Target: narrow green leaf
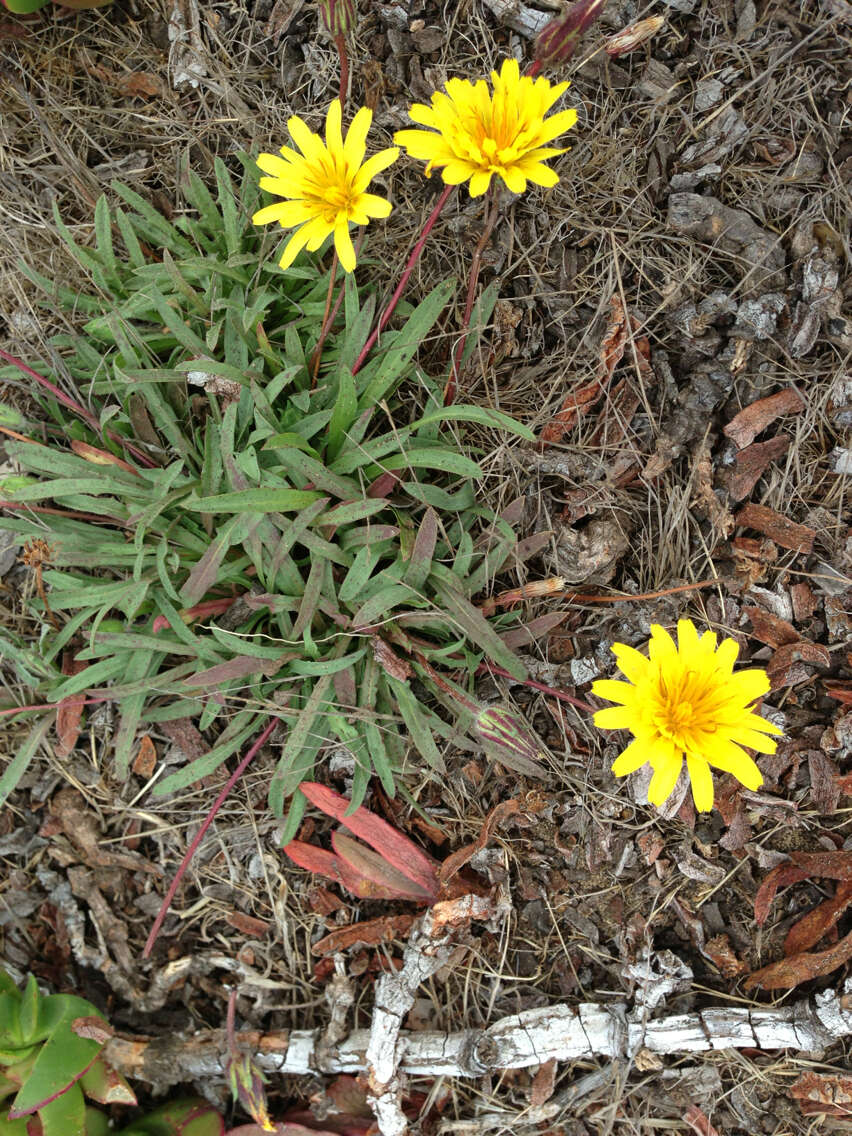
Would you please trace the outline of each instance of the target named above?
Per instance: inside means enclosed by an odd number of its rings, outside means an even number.
[[[48,713],[37,722],[26,736],[15,754],[8,763],[0,776],[0,806],[2,806],[26,772],[39,747],[55,721],[55,713]]]
[[[283,512],[299,510],[308,506],[322,498],[322,493],[311,490],[277,489],[247,489],[203,498],[189,498],[184,504],[185,508],[194,512],[219,513]]]

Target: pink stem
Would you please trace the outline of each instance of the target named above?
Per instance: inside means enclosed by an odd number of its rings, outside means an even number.
[[[566,693],[531,679],[519,680],[508,671],[492,663],[480,663],[477,669],[476,674],[488,674],[497,675],[504,678],[510,678],[528,687],[571,704],[588,712],[595,713],[595,708],[589,704]]]
[[[345,109],[346,97],[347,97],[349,80],[349,67],[348,56],[345,43],[345,36],[341,33],[339,33],[333,38],[338,51],[340,66],[339,98],[341,105],[341,110]]]
[[[82,405],[64,393],[59,387],[14,356],[0,349],[0,357],[34,379],[54,395],[61,404],[72,410],[86,421],[94,432],[98,434],[102,433],[101,427],[96,416],[89,411]],[[104,432],[114,441],[124,447],[134,455],[140,463],[149,468],[156,468],[156,463],[125,439],[108,429]]]
[[[241,761],[221,791],[187,850],[174,877],[152,927],[145,945],[142,958],[148,957],[156,941],[163,922],[182,879],[187,870],[200,843],[234,785],[272,732],[278,720],[274,717],[268,724]]]
[[[421,254],[427,238],[455,186],[445,186],[443,192],[426,222],[422,232],[411,254],[397,286],[376,327],[353,365],[352,374],[356,375],[363,365],[370,351],[389,320],[399,300],[411,274]]]

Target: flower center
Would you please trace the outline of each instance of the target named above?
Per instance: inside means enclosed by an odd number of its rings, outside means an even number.
[[[328,207],[329,213],[335,215],[341,213],[348,215],[352,208],[353,200],[351,189],[347,186],[335,185],[331,185],[326,188],[324,195],[325,204]]]
[[[692,704],[686,701],[665,701],[656,712],[653,717],[654,724],[662,736],[682,747],[684,733],[694,725],[695,719],[695,713]]]

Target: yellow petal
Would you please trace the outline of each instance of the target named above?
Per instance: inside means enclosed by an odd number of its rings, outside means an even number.
[[[677,637],[679,653],[685,658],[689,658],[698,653],[698,635],[695,627],[691,620],[685,619],[680,619],[677,624]]]
[[[356,195],[363,193],[367,188],[371,180],[379,173],[391,165],[399,155],[399,150],[396,146],[380,151],[367,160],[361,167],[352,182],[352,193]]]
[[[725,691],[731,691],[732,701],[735,696],[737,702],[743,705],[749,704],[768,693],[770,689],[770,681],[765,671],[753,669],[736,672],[728,681]]]
[[[712,810],[714,795],[713,781],[709,766],[706,761],[699,758],[687,755],[687,766],[692,788],[692,793],[696,808],[698,812],[708,812]]]
[[[591,692],[598,697],[622,704],[627,704],[635,701],[636,689],[632,684],[610,679],[600,679],[593,682],[591,688]]]
[[[775,754],[777,747],[777,742],[754,730],[745,728],[737,728],[731,732],[732,739],[738,744],[765,754]]]
[[[660,664],[670,664],[677,658],[677,648],[669,632],[660,625],[651,624],[651,638],[649,644],[649,655],[651,660]]]
[[[359,169],[364,160],[366,149],[366,139],[373,117],[372,111],[367,107],[363,107],[358,110],[348,130],[344,145],[344,156],[347,166],[353,170]]]
[[[336,226],[334,230],[334,241],[341,266],[345,272],[349,273],[353,272],[356,266],[356,256],[353,244],[349,232],[348,225],[344,223]]]
[[[611,649],[616,658],[619,669],[631,682],[636,683],[645,678],[649,671],[649,660],[634,648],[625,644],[615,643]]]
[[[252,222],[259,225],[268,223],[277,220],[282,227],[287,228],[304,223],[312,219],[314,215],[309,206],[301,201],[292,201],[288,202],[281,202],[265,207],[253,215]]]
[[[309,224],[305,224],[294,232],[285,246],[279,265],[282,269],[286,269],[291,265],[307,243],[310,233],[305,234],[309,228]]]
[[[292,116],[287,123],[289,133],[304,156],[310,161],[315,161],[324,150],[321,139],[311,131],[305,122],[297,116]]]
[[[534,184],[547,188],[551,188],[560,182],[557,174],[553,169],[539,162],[531,166],[527,166],[525,162],[521,166],[528,179]]]
[[[374,194],[366,193],[361,193],[357,200],[357,208],[369,217],[380,218],[386,218],[391,213],[392,209],[391,203],[386,199]]]
[[[476,197],[480,196],[486,192],[491,181],[493,174],[492,170],[477,170],[470,178],[469,192],[471,197]]]
[[[286,182],[292,177],[294,168],[292,160],[285,160],[285,158],[270,154],[259,154],[256,160],[256,164],[263,172],[285,181]]]
[[[505,183],[510,191],[514,193],[522,193],[526,190],[527,179],[519,167],[514,165],[508,165],[499,171]],[[471,196],[475,196],[474,195],[471,189]]]
[[[633,740],[615,760],[611,766],[611,770],[615,776],[619,777],[627,775],[638,769],[650,760],[649,755],[650,751],[648,745],[638,740]]]
[[[671,796],[680,775],[683,763],[681,754],[670,753],[660,758],[654,768],[654,773],[648,791],[649,802],[659,807]]]
[[[342,125],[342,108],[339,99],[334,99],[327,110],[325,132],[326,146],[330,154],[335,158],[342,158],[343,150]]]
[[[763,776],[753,759],[734,743],[729,742],[725,746],[707,753],[707,759],[712,766],[733,775],[742,784],[748,789],[755,791],[763,784]]]
[[[597,727],[608,729],[616,729],[629,728],[635,716],[635,710],[625,707],[609,707],[596,711],[594,715],[594,722]]]

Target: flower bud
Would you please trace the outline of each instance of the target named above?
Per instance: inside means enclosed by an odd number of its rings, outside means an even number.
[[[264,1131],[275,1132],[277,1127],[271,1122],[268,1112],[264,1087],[265,1078],[250,1056],[246,1054],[231,1052],[227,1058],[226,1065],[233,1097],[253,1118]]]
[[[653,37],[664,23],[664,17],[657,16],[647,18],[627,26],[622,31],[611,37],[604,44],[605,51],[611,57],[618,57],[633,50]]]
[[[521,717],[500,706],[492,706],[480,710],[475,719],[474,728],[489,755],[509,768],[521,773],[540,777],[547,773],[539,761],[548,755]]]
[[[580,0],[568,9],[563,15],[548,22],[537,36],[534,47],[534,58],[540,64],[563,62],[573,55],[580,38],[585,31],[602,13],[606,0]]]
[[[325,25],[329,33],[333,37],[346,34],[353,28],[356,17],[356,0],[318,0],[318,5]]]

